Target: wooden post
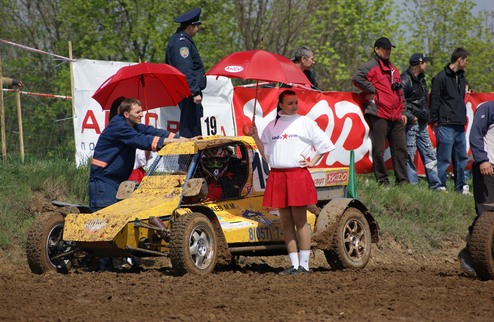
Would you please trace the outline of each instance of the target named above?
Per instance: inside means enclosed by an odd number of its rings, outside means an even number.
[[[3,92],[2,63],[1,52],[0,54],[0,122],[2,145],[2,158],[5,162],[6,158],[6,149],[5,118],[4,99]]]
[[[18,90],[17,89],[16,96],[17,110],[18,118],[19,138],[20,152],[21,156],[21,160],[23,163],[25,158],[24,151],[23,130],[22,119],[20,91]]]
[[[75,113],[74,94],[74,78],[73,65],[72,48],[72,44],[70,40],[68,43],[69,50],[69,54],[70,74],[71,87],[71,91],[72,101],[71,99],[72,105],[72,116],[75,121],[76,116]]]

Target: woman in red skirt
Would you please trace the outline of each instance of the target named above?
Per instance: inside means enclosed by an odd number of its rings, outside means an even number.
[[[298,99],[295,92],[291,90],[285,90],[279,95],[276,119],[270,122],[263,131],[261,139],[254,123],[248,131],[255,141],[261,154],[271,167],[264,196],[263,206],[279,209],[283,232],[291,264],[292,266],[279,274],[294,274],[305,273],[309,271],[309,265],[311,233],[307,223],[307,205],[318,203],[316,189],[308,168],[316,165],[323,155],[331,151],[335,148],[329,138],[320,128],[315,121],[306,116],[298,115]],[[310,159],[313,149],[317,152]]]

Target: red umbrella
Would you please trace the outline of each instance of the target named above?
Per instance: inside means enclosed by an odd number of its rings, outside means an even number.
[[[208,71],[206,74],[209,75],[224,76],[232,78],[239,78],[249,80],[303,84],[310,84],[310,82],[300,68],[287,58],[277,54],[262,50],[250,50],[248,51],[236,52],[225,57]]]
[[[157,64],[144,62],[138,64],[122,67],[112,76],[107,79],[95,92],[92,97],[101,105],[104,110],[109,110],[114,100],[121,96],[129,98],[136,98],[141,101],[143,110],[167,106],[175,106],[184,98],[192,94],[187,84],[185,75],[172,66],[165,64]]]
[[[254,111],[252,121],[255,122],[255,117],[258,85],[259,81],[276,82],[302,84],[310,84],[310,82],[300,68],[287,58],[277,54],[262,50],[250,50],[248,51],[236,52],[225,57],[208,71],[206,75],[224,76],[232,78],[239,78],[249,80],[256,80],[256,95],[254,103]]]

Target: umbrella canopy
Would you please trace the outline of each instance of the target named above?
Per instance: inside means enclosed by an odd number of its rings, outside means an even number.
[[[263,50],[250,50],[248,51],[236,52],[225,57],[208,71],[206,75],[224,76],[232,78],[239,78],[249,80],[302,84],[310,84],[310,82],[300,68],[290,60],[283,56]]]
[[[112,76],[107,79],[95,92],[92,97],[101,105],[104,110],[109,110],[114,100],[121,96],[128,98],[136,98],[141,101],[143,110],[167,106],[175,106],[184,98],[192,94],[186,81],[186,77],[178,69],[166,64],[157,64],[144,62],[138,64],[122,67]]]

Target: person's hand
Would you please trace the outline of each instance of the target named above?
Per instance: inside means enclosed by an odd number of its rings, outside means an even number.
[[[490,176],[494,175],[494,171],[492,166],[489,161],[484,161],[486,162],[481,163],[479,167],[481,174],[485,176]]]
[[[436,134],[437,136],[437,122],[430,122],[429,125],[431,128],[435,136]]]
[[[197,96],[193,96],[193,99],[194,103],[199,105],[200,103],[201,105],[202,100],[202,96],[200,95],[195,95]]]
[[[407,116],[403,115],[402,114],[401,118],[404,124],[406,125],[407,123]]]
[[[310,161],[301,154],[300,155],[302,158],[303,159],[299,161],[299,163],[301,166],[302,167],[311,167]]]
[[[366,94],[364,97],[366,101],[375,101],[375,94]]]
[[[13,87],[17,87],[22,88],[24,86],[22,82],[22,81],[14,79],[12,81],[12,85]]]
[[[248,130],[247,135],[251,136],[255,138],[256,137],[258,137],[258,133],[257,128],[255,124],[256,123],[252,123]]]

